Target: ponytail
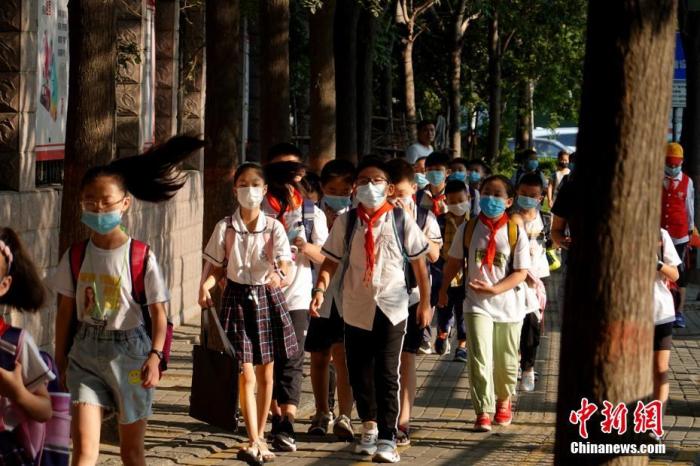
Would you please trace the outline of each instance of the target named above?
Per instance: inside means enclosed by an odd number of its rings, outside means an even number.
[[[10,276],[12,280],[9,291],[4,295],[0,297],[0,304],[9,306],[19,310],[34,312],[41,308],[45,299],[45,289],[38,272],[33,262],[16,232],[10,228],[0,226],[0,241],[6,245],[12,256],[11,267],[5,254],[0,252],[5,260],[5,270],[0,270],[3,276]]]
[[[190,136],[179,135],[171,138],[164,143],[154,147],[143,154],[115,160],[104,166],[93,167],[86,172],[81,184],[81,191],[98,177],[107,176],[115,178],[124,191],[131,193],[137,199],[149,202],[161,202],[171,199],[175,194],[185,183],[186,179],[179,167],[180,163],[190,156],[190,154],[204,145],[204,141]]]

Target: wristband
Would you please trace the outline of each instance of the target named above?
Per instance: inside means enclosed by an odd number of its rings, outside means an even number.
[[[312,297],[318,292],[319,292],[324,295],[325,295],[325,290],[321,288],[313,288],[312,291]]]
[[[164,357],[163,353],[164,352],[153,349],[151,349],[148,354],[154,354],[162,361]]]

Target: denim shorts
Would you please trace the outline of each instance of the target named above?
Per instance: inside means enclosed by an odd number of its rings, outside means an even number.
[[[100,327],[81,324],[76,335],[70,352],[66,377],[73,404],[83,404],[100,406],[106,409],[116,411],[120,424],[130,424],[149,417],[152,412],[152,404],[154,389],[146,389],[142,387],[141,370],[151,348],[151,342],[142,326],[124,331],[106,330]]]

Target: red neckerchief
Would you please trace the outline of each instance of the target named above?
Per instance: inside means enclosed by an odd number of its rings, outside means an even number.
[[[357,213],[358,218],[367,225],[367,231],[365,234],[365,243],[366,269],[364,279],[364,283],[368,286],[371,282],[375,263],[374,240],[373,231],[372,231],[374,224],[383,214],[388,212],[394,208],[390,203],[385,202],[383,206],[378,209],[371,217],[362,204],[358,204]]]
[[[509,220],[509,216],[505,213],[497,220],[489,218],[482,213],[479,214],[479,219],[489,230],[488,243],[486,253],[482,261],[482,267],[484,266],[488,267],[489,271],[492,271],[493,265],[496,253],[496,234],[499,229],[506,225]]]
[[[275,216],[283,225],[286,230],[286,223],[285,225],[284,215],[280,215],[281,209],[281,205],[278,199],[269,193],[265,196],[269,205],[275,212]],[[296,189],[294,189],[292,197],[292,205],[287,206],[285,213],[298,209],[302,205],[303,201],[303,197],[301,193]]]
[[[434,196],[431,195],[432,209],[432,211],[435,216],[438,216],[442,214],[442,210],[440,206],[440,202],[444,201],[446,199],[446,195],[444,193]]]

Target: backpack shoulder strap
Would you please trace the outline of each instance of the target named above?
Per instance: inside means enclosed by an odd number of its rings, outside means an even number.
[[[87,246],[89,240],[85,240],[80,242],[75,243],[70,247],[69,251],[69,255],[70,269],[74,287],[74,291],[76,289],[82,264],[85,258]]]
[[[400,247],[404,256],[406,256],[405,251],[405,212],[403,208],[399,207],[395,207],[393,210],[393,219],[397,238]]]
[[[312,243],[312,234],[314,226],[315,204],[309,199],[304,199],[302,205],[302,220],[305,231],[306,237],[307,242]]]
[[[425,194],[425,190],[423,189],[416,192],[416,205],[419,206],[421,205],[423,198]]]
[[[474,232],[478,219],[478,217],[471,217],[467,222],[464,229],[463,245],[464,257],[465,259],[468,258],[469,251],[473,236]]]
[[[509,219],[507,226],[508,226],[508,240],[511,251],[511,257],[516,246],[519,234],[518,224],[514,219]]]
[[[129,260],[129,266],[131,274],[132,288],[132,296],[136,302],[143,306],[146,304],[145,279],[146,266],[150,249],[150,247],[145,243],[132,238],[130,247]]]
[[[417,204],[416,209],[416,222],[421,230],[422,231],[424,230],[426,225],[428,216],[429,210]]]
[[[351,244],[352,237],[357,220],[357,209],[352,207],[348,212],[346,228],[345,232],[344,239],[345,248],[344,255],[349,255]]]
[[[446,214],[442,214],[437,217],[437,221],[440,231],[441,235],[444,239],[446,227]]]
[[[15,363],[20,356],[21,348],[23,337],[23,329],[5,324],[6,326],[0,338],[0,366],[4,369],[12,371]]]
[[[225,219],[226,225],[224,243],[225,254],[224,261],[224,268],[228,265],[230,255],[233,245],[235,237],[235,232],[232,221],[232,216],[226,216]]]

